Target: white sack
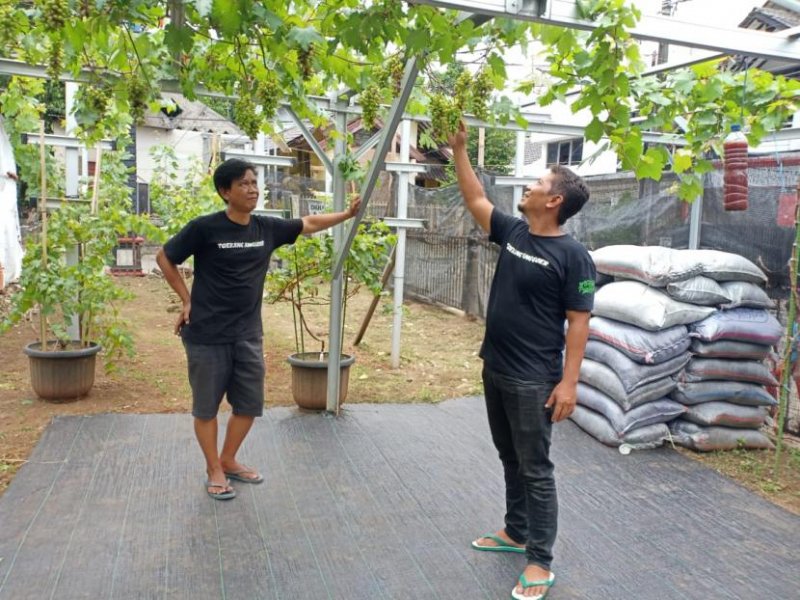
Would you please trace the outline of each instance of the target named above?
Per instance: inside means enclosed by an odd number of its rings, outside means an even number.
[[[8,171],[16,175],[16,169],[12,147],[4,127],[2,118],[0,118],[0,265],[3,269],[4,286],[17,280],[21,274],[23,250],[21,243],[21,233],[17,205],[17,185],[15,181],[7,176]]]

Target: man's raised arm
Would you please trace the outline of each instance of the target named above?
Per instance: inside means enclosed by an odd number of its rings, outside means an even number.
[[[465,124],[462,120],[459,125],[459,131],[447,140],[453,151],[457,180],[466,206],[476,221],[485,232],[490,232],[491,215],[494,207],[485,195],[484,189],[471,166],[467,150],[467,132]]]

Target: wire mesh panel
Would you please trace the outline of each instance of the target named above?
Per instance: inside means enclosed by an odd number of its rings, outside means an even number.
[[[415,297],[457,308],[462,308],[468,242],[467,238],[428,233],[409,232],[407,239],[404,290]]]

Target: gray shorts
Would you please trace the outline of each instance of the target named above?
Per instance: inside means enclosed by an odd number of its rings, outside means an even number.
[[[193,401],[192,416],[202,419],[213,419],[217,414],[222,399],[225,394],[234,414],[245,416],[259,416],[263,415],[264,397],[264,383],[265,371],[262,338],[219,344],[200,344],[184,341],[187,358],[189,382],[192,389]]]

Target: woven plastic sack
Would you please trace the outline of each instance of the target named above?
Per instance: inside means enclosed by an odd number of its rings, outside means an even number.
[[[744,382],[769,386],[779,385],[774,376],[764,364],[758,361],[694,357],[688,364],[683,375],[683,381],[694,382],[714,380],[719,381],[733,381]]]
[[[776,399],[767,392],[764,387],[756,384],[730,381],[705,381],[690,383],[679,383],[669,396],[674,400],[685,405],[693,405],[706,402],[723,401],[746,406],[771,406],[777,403]]]
[[[696,276],[683,281],[669,283],[666,287],[667,293],[673,298],[680,301],[705,306],[715,306],[720,304],[729,302],[729,297],[725,294],[724,290],[719,283],[712,279],[704,276]]]
[[[710,426],[722,426],[740,428],[758,429],[763,425],[768,415],[768,407],[760,406],[744,406],[726,402],[708,402],[689,407],[683,419],[699,425]]]
[[[707,342],[722,340],[731,340],[770,346],[777,344],[781,337],[783,330],[777,319],[764,309],[739,308],[729,310],[718,311],[699,322],[690,325],[690,336],[695,337]]]
[[[608,344],[595,340],[589,340],[586,345],[585,356],[590,359],[604,364],[612,369],[618,377],[625,391],[630,392],[649,383],[662,379],[679,371],[691,360],[691,354],[686,352],[661,363],[652,365],[643,365],[632,360],[623,353]]]
[[[570,418],[574,422],[587,433],[605,445],[617,447],[624,443],[636,447],[647,447],[652,448],[662,445],[665,439],[669,437],[669,428],[663,422],[634,429],[623,435],[619,436],[605,417],[583,406],[577,405]]]
[[[723,282],[720,284],[729,300],[720,304],[720,308],[729,309],[742,307],[770,309],[774,307],[774,302],[761,287],[753,283],[742,281],[735,281],[731,282]]]
[[[616,433],[622,435],[634,429],[653,424],[667,422],[683,414],[687,409],[682,405],[665,398],[646,403],[624,412],[616,402],[598,390],[579,382],[577,389],[577,400],[578,404],[585,406],[602,415],[607,419]]]
[[[699,339],[692,339],[690,347],[690,351],[696,355],[708,358],[723,358],[743,360],[763,360],[770,354],[771,350],[770,346],[726,340],[720,340],[713,342],[705,342]]]
[[[619,404],[622,409],[626,411],[648,402],[667,396],[678,385],[675,376],[668,376],[664,378],[644,385],[630,392],[625,390],[621,381],[614,371],[604,364],[588,359],[584,359],[581,364],[579,380],[588,385],[600,391]]]
[[[644,364],[659,364],[685,352],[690,344],[687,326],[680,325],[653,332],[622,322],[595,316],[590,319],[589,328],[589,338],[603,342],[615,348],[634,361]]]
[[[705,427],[677,418],[669,427],[675,443],[698,451],[732,450],[737,448],[752,449],[771,449],[775,447],[766,435],[757,430],[720,427],[715,426]]]
[[[699,250],[680,250],[685,256],[684,260],[692,261],[700,265],[700,273],[717,281],[746,281],[763,285],[768,280],[764,272],[751,261],[739,255],[716,250],[701,249]]]
[[[657,287],[665,287],[668,283],[687,279],[701,273],[703,268],[697,260],[693,262],[682,260],[679,251],[669,248],[656,246],[613,245],[594,250],[591,254],[598,272],[624,279],[632,279]]]
[[[633,325],[651,331],[656,331],[682,324],[687,324],[702,320],[716,311],[712,308],[699,306],[674,300],[665,293],[635,281],[622,281],[606,285],[595,294],[593,314]]]

